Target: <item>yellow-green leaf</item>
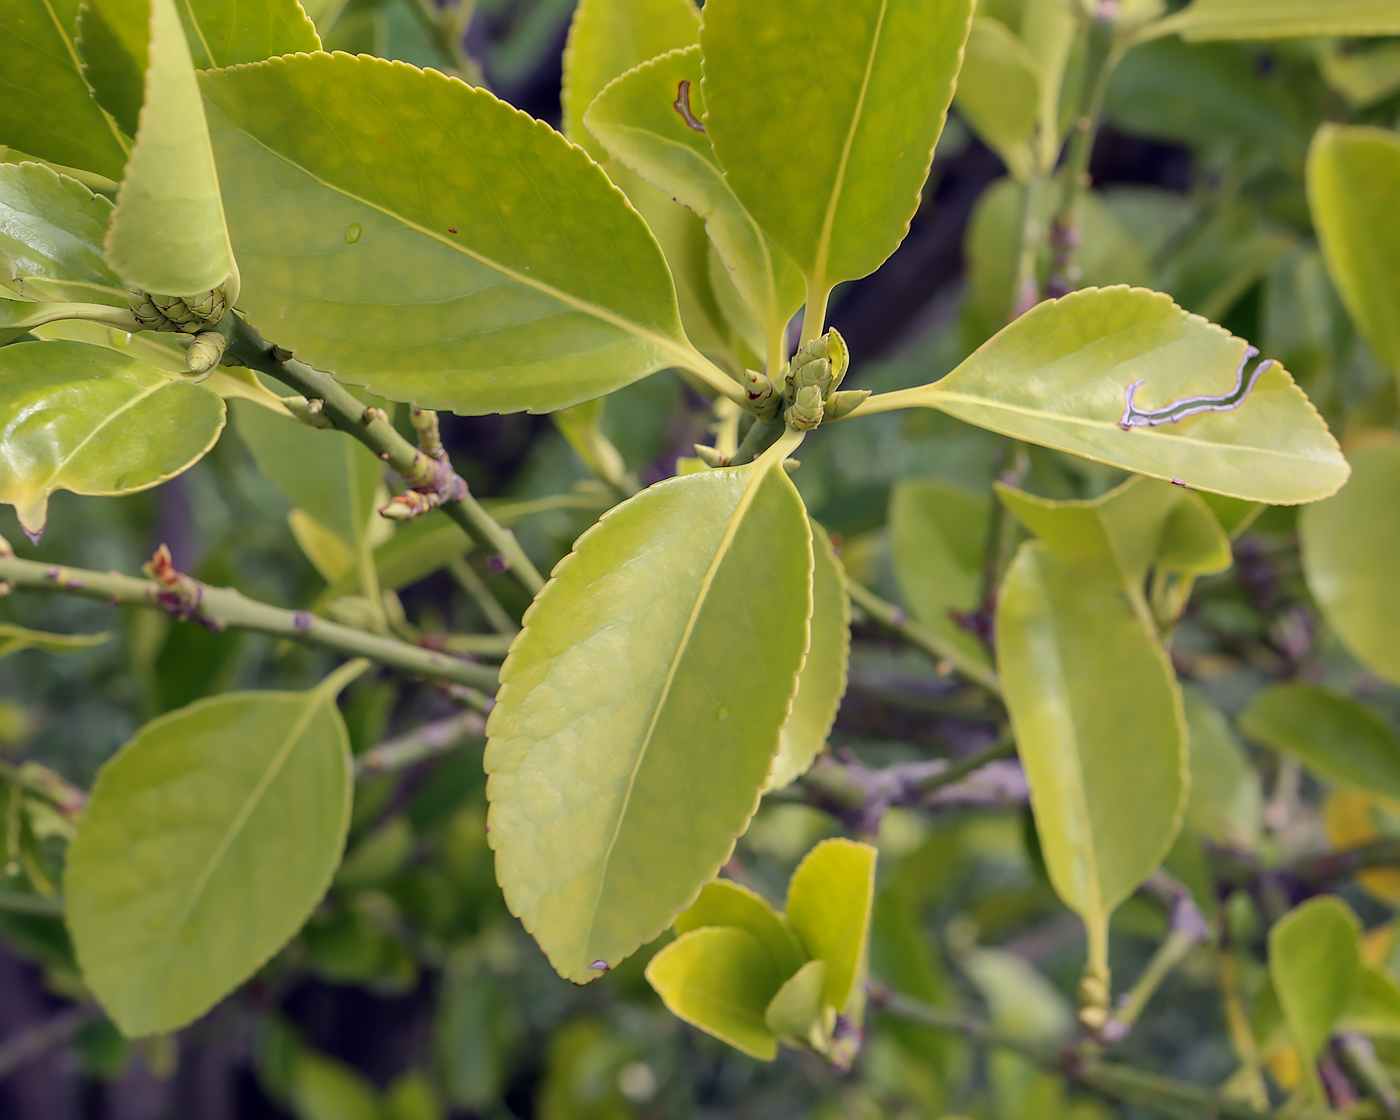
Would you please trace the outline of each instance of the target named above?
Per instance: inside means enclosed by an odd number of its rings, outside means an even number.
[[[774,910],[760,895],[732,881],[717,879],[704,887],[696,901],[677,917],[674,928],[678,935],[707,926],[731,926],[741,928],[752,934],[772,957],[776,975],[782,981],[793,975],[807,960],[807,954],[785,917]]]
[[[745,304],[758,322],[764,338],[778,338],[803,300],[802,279],[790,257],[768,238],[736,197],[717,161],[707,135],[690,126],[674,106],[682,82],[687,82],[692,116],[704,117],[700,47],[695,46],[654,59],[617,78],[599,94],[584,116],[587,127],[616,159],[699,215]]]
[[[1324,125],[1316,134],[1307,161],[1307,185],[1312,215],[1328,270],[1354,322],[1383,364],[1400,376],[1400,209],[1393,204],[1400,195],[1400,136],[1380,128]],[[1400,25],[1400,6],[1393,6]]]
[[[329,683],[305,693],[234,693],[197,702],[149,723],[100,771],[68,855],[65,885],[67,919],[86,982],[113,1020],[131,1037],[174,1030],[193,1020],[254,972],[298,930],[329,885],[344,842],[352,797],[349,740]]]
[[[506,900],[564,977],[587,982],[663,930],[717,873],[752,814],[773,760],[805,653],[811,608],[812,536],[800,499],[774,453],[747,467],[705,472],[663,482],[610,511],[579,540],[530,609],[501,672],[502,687],[488,726],[490,835]]]
[[[236,296],[238,283],[201,96],[185,34],[174,0],[151,0],[149,54],[144,87],[144,100],[136,141],[119,191],[106,244],[107,262],[129,286],[148,292],[191,296],[229,283],[229,295]]]
[[[824,299],[832,284],[870,274],[900,245],[915,211],[951,98],[972,16],[972,0],[852,0],[834,5],[822,0],[707,0],[703,16],[705,127],[734,192],[769,235],[789,253],[807,278],[808,297]]]
[[[736,927],[707,927],[689,932],[665,947],[647,964],[646,976],[671,1013],[757,1059],[769,1061],[776,1057],[777,1038],[765,1020],[766,1006],[779,989],[779,981],[768,954],[750,933]]]
[[[1361,1032],[1371,1038],[1400,1039],[1400,986],[1386,971],[1363,963],[1357,971],[1348,1002],[1337,1023],[1338,1029]]]
[[[974,131],[1000,156],[1010,172],[1024,182],[1031,173],[1035,156],[1034,140],[1041,107],[1040,68],[1025,44],[1000,21],[984,15],[974,19],[967,43],[964,62],[958,77],[955,105]]]
[[[112,180],[120,180],[129,147],[115,124],[90,96],[74,41],[80,0],[0,0],[0,27],[4,27],[4,61],[0,69],[0,144],[55,163],[96,173]]]
[[[1392,0],[1196,0],[1188,8],[1151,27],[1150,35],[1177,33],[1189,41],[1233,39],[1254,40],[1307,37],[1356,37],[1400,34],[1400,11]]]
[[[564,134],[598,160],[604,160],[606,154],[584,124],[584,116],[592,101],[613,79],[644,62],[671,50],[696,44],[699,28],[699,13],[692,0],[582,0],[575,9],[564,54],[561,96]]]
[[[1064,902],[1083,918],[1089,930],[1091,966],[1106,951],[1107,917],[1159,865],[1177,834],[1186,800],[1188,756],[1182,703],[1170,662],[1154,634],[1113,585],[1090,578],[1037,541],[1022,545],[1002,584],[996,621],[997,662],[1019,754],[1026,772],[1036,824],[1050,879]]]
[[[764,792],[783,788],[808,770],[825,745],[847,685],[851,615],[844,568],[834,552],[826,532],[813,523],[813,606],[809,651],[799,678],[789,718],[781,733],[779,750]]]
[[[1274,749],[1295,755],[1323,779],[1350,785],[1390,798],[1400,798],[1400,739],[1384,716],[1347,695],[1318,685],[1290,683],[1274,685],[1257,693],[1239,718],[1240,727],[1249,737]]]
[[[857,993],[857,985],[864,972],[874,890],[876,848],[866,844],[838,838],[823,841],[811,850],[796,869],[789,884],[786,909],[788,919],[812,958],[826,963],[822,999],[839,1013],[846,1013]]]
[[[65,635],[41,632],[10,624],[0,623],[0,658],[30,648],[38,649],[48,653],[61,654],[80,651],[108,641],[107,633],[91,635]]]
[[[826,962],[821,960],[811,960],[804,965],[788,979],[773,997],[765,1011],[765,1023],[779,1038],[794,1044],[810,1045],[819,1049],[825,1045],[823,1017],[824,1001]]]
[[[1041,304],[998,333],[941,382],[874,397],[861,411],[920,406],[933,407],[981,427],[1153,477],[1248,500],[1284,504],[1314,501],[1336,492],[1349,475],[1345,460],[1315,408],[1276,362],[1259,377],[1251,393],[1237,409],[1196,414],[1173,424],[1122,430],[1126,389],[1141,380],[1134,403],[1143,410],[1158,410],[1189,397],[1231,393],[1247,344],[1219,327],[1183,311],[1165,294],[1127,287],[1082,290]]]
[[[1252,852],[1257,846],[1262,818],[1263,798],[1259,775],[1233,733],[1226,718],[1196,688],[1184,688],[1183,693],[1185,716],[1189,735],[1190,787],[1185,817],[1188,827],[1203,839]]]
[[[233,239],[245,283],[240,305],[256,325],[304,359],[378,395],[461,412],[548,411],[599,396],[663,367],[699,361],[680,327],[672,282],[661,252],[643,221],[597,166],[553,130],[482,91],[436,73],[378,59],[319,54],[285,58],[205,75],[203,81]]]
[[[1394,513],[1400,506],[1400,441],[1369,446],[1350,455],[1353,478],[1337,496],[1302,511],[1299,521],[1303,567],[1309,588],[1328,623],[1359,660],[1392,683],[1400,683],[1400,582],[1395,577],[1395,558],[1400,555],[1400,520]]]
[[[117,495],[148,489],[188,469],[210,449],[224,426],[224,402],[206,386],[174,380],[153,368],[109,349],[76,342],[22,342],[0,348],[0,501],[13,505],[24,530],[36,538],[45,525],[49,495],[60,489],[88,495]]]

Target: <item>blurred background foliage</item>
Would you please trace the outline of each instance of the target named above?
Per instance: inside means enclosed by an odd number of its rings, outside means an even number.
[[[982,1055],[955,1038],[875,1015],[860,1062],[842,1079],[806,1052],[761,1065],[672,1019],[642,977],[649,949],[585,990],[562,983],[502,904],[486,842],[480,728],[444,693],[385,672],[359,680],[343,703],[356,752],[431,726],[454,748],[412,769],[359,782],[347,860],[307,929],[245,989],[181,1035],[129,1044],[88,1006],[69,1003],[81,991],[60,921],[40,914],[0,913],[0,1116],[23,1120],[172,1118],[338,1120],[727,1118],[1081,1120],[1120,1114],[1010,1054]],[[1400,40],[1188,45],[1170,36],[1134,50],[1117,69],[1093,160],[1080,260],[1084,283],[1149,285],[1284,362],[1341,438],[1397,420],[1396,385],[1355,334],[1323,267],[1309,219],[1302,172],[1311,134],[1323,119],[1400,126]],[[1040,1042],[1069,1037],[1084,937],[1044,880],[1026,807],[1012,799],[974,810],[885,814],[871,972],[923,1000],[981,1007],[1000,1030]],[[0,600],[0,621],[72,634],[110,630],[111,641],[64,658],[28,650],[0,661],[0,758],[43,763],[81,787],[141,722],[216,690],[309,687],[331,664],[328,655],[251,635],[178,625],[165,615],[40,595]],[[848,386],[888,391],[941,377],[1004,323],[1011,308],[1023,189],[955,111],[910,235],[885,269],[838,292],[831,315],[855,356]],[[164,541],[183,571],[282,606],[316,605],[336,571],[236,437],[165,487],[117,500],[57,495],[40,558],[132,572]],[[1006,464],[998,438],[927,409],[824,430],[804,448],[796,481],[857,581],[900,603],[899,561],[885,520],[902,479],[934,479],[978,503],[1010,465],[1029,489],[1052,498],[1097,496],[1121,479],[1116,471],[1035,447]],[[1299,572],[1293,508],[1269,508],[1236,544],[1236,567],[1202,583],[1176,640],[1177,669],[1225,713],[1236,713],[1263,682],[1300,673],[1356,691],[1400,717],[1400,693],[1370,676],[1320,627]],[[317,0],[308,6],[329,49],[371,53],[484,79],[504,99],[557,125],[561,60],[572,0],[463,0],[444,10],[425,0]],[[998,718],[941,667],[857,616],[849,693],[830,745],[872,766],[976,751],[989,743]],[[448,451],[476,494],[525,509],[515,531],[545,570],[611,501],[548,417],[442,418]],[[1217,1084],[1238,1065],[1218,992],[1223,968],[1244,993],[1260,988],[1263,966],[1247,954],[1201,946],[1168,981],[1120,1055],[1143,1068]],[[1242,761],[1234,800],[1209,819],[1242,842],[1302,851],[1364,832],[1400,832],[1400,817],[1332,800],[1293,763],[1229,742],[1223,753]],[[602,426],[642,485],[670,476],[710,422],[704,401],[667,373],[610,397]],[[434,572],[404,570],[395,581],[404,621],[426,636],[489,632],[525,607],[516,588],[457,543]],[[843,822],[797,799],[765,805],[737,849],[729,874],[777,898],[799,857]],[[1114,974],[1135,977],[1164,932],[1160,911],[1132,902],[1115,917]],[[62,823],[30,815],[8,869],[52,890]],[[1395,879],[1378,874],[1344,895],[1373,927],[1400,897]],[[1237,896],[1233,936],[1246,944],[1261,931]],[[1015,0],[984,0],[1013,26]],[[0,534],[18,533],[7,509]]]

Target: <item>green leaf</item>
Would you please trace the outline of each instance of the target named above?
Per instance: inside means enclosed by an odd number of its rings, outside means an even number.
[[[1184,708],[1189,737],[1190,784],[1185,814],[1187,826],[1204,839],[1250,851],[1257,847],[1262,819],[1263,799],[1259,775],[1231,730],[1227,719],[1196,688],[1183,688]]]
[[[705,472],[663,482],[606,513],[578,542],[531,607],[501,672],[502,686],[487,729],[491,837],[506,901],[564,977],[587,982],[666,928],[720,868],[752,815],[773,760],[806,650],[811,607],[812,535],[800,499],[774,453],[747,467]]]
[[[76,181],[40,164],[0,164],[0,290],[9,282],[15,293],[30,299],[64,302],[97,302],[126,306],[126,292],[103,258],[102,243],[111,214],[111,203]],[[5,273],[8,262],[13,275]]]
[[[825,745],[846,688],[850,646],[851,613],[844,568],[834,552],[826,532],[812,523],[814,563],[811,633],[807,657],[800,674],[790,716],[780,735],[780,744],[764,793],[785,787],[808,770]]]
[[[777,913],[760,895],[734,882],[718,879],[704,886],[695,902],[677,917],[674,928],[678,935],[709,926],[730,926],[744,929],[760,943],[772,958],[776,977],[783,981],[790,977],[807,961],[807,954],[785,917]]]
[[[766,339],[778,338],[803,300],[802,278],[791,259],[766,236],[733,192],[716,158],[707,135],[689,126],[674,106],[681,81],[687,81],[692,115],[703,118],[701,50],[695,45],[652,60],[614,80],[595,100],[583,118],[588,128],[617,160],[698,214],[745,303],[756,318]]]
[[[693,0],[581,0],[575,10],[564,53],[561,97],[564,135],[601,162],[607,155],[585,125],[584,116],[596,96],[616,77],[651,59],[675,49],[696,44],[701,20]]]
[[[293,1060],[289,1089],[289,1102],[298,1120],[382,1120],[375,1088],[351,1067],[328,1057],[309,1051],[301,1051]]]
[[[1349,1000],[1337,1023],[1338,1029],[1359,1032],[1373,1038],[1400,1039],[1400,987],[1390,975],[1381,969],[1370,965],[1362,964],[1357,971]]]
[[[6,623],[0,623],[0,658],[30,648],[38,649],[48,653],[57,654],[76,652],[101,644],[109,639],[106,633],[91,635],[66,635],[41,632]]]
[[[1316,134],[1307,162],[1308,195],[1313,219],[1328,270],[1354,322],[1383,364],[1400,376],[1400,267],[1400,214],[1393,202],[1400,192],[1400,136],[1381,128],[1324,125]]]
[[[1111,584],[1084,578],[1081,569],[1057,557],[1045,544],[1023,544],[1002,582],[996,621],[997,661],[1017,746],[1031,790],[1032,809],[1050,879],[1064,903],[1081,916],[1089,929],[1091,966],[1106,949],[1107,917],[1160,863],[1178,832],[1186,799],[1187,745],[1180,695],[1168,657],[1146,624]]]
[[[74,42],[79,0],[0,0],[0,25],[5,28],[4,65],[0,69],[0,142],[42,159],[97,173],[111,180],[119,180],[127,160],[127,143],[114,123],[93,100],[80,70],[80,61]]]
[[[795,1044],[809,1045],[824,1050],[827,1031],[823,1022],[825,979],[827,968],[825,961],[813,959],[804,965],[786,981],[774,996],[765,1011],[765,1023],[782,1040]]]
[[[1175,424],[1122,430],[1126,387],[1142,379],[1135,403],[1142,409],[1155,410],[1190,396],[1228,394],[1247,345],[1221,328],[1180,310],[1165,294],[1124,287],[1082,290],[1041,304],[1010,324],[939,383],[874,397],[863,412],[918,406],[934,407],[977,426],[1149,476],[1249,500],[1285,504],[1313,501],[1336,492],[1350,473],[1338,447],[1310,402],[1277,363],[1261,375],[1249,397],[1235,411],[1199,413]]]
[[[149,55],[140,125],[114,210],[106,244],[107,261],[129,286],[148,292],[177,295],[198,294],[231,282],[229,295],[237,297],[237,272],[229,241],[201,95],[184,30],[174,0],[151,0]]]
[[[1032,172],[1035,156],[1033,142],[1041,108],[1040,68],[1025,44],[1003,22],[983,15],[973,20],[954,101],[961,115],[984,142],[996,152],[1016,178],[1024,182]]]
[[[254,972],[300,928],[328,886],[345,841],[351,795],[349,740],[335,702],[336,676],[314,690],[298,693],[244,692],[206,699],[150,722],[100,771],[68,855],[65,883],[67,920],[86,982],[113,1019],[129,1037],[175,1030],[196,1018]]]
[[[1356,37],[1400,34],[1400,12],[1391,0],[1196,0],[1183,11],[1152,26],[1149,33],[1156,35],[1175,33],[1190,41],[1231,39],[1252,40],[1310,37]]]
[[[1400,683],[1400,645],[1394,638],[1400,631],[1400,582],[1395,579],[1394,559],[1400,552],[1400,521],[1393,514],[1400,505],[1400,441],[1369,446],[1351,453],[1352,479],[1337,496],[1301,511],[1299,522],[1303,566],[1308,586],[1329,625],[1362,663],[1392,683]]]
[[[983,667],[989,666],[988,654],[983,644],[952,620],[950,611],[970,612],[979,606],[988,517],[988,500],[956,484],[934,479],[907,479],[897,482],[891,492],[888,518],[894,572],[904,603],[917,620],[946,640],[961,656]]]
[[[1325,1101],[1312,1059],[1321,1051],[1329,1039],[1332,1028],[1347,1007],[1361,963],[1359,941],[1360,923],[1349,907],[1338,898],[1328,896],[1309,900],[1278,921],[1269,932],[1269,972],[1285,1020],[1302,1059],[1300,1065],[1315,1102]]]
[[[808,853],[795,871],[789,884],[786,908],[788,919],[812,958],[826,963],[822,999],[839,1013],[846,1013],[855,996],[866,966],[866,954],[874,892],[876,849],[870,845],[837,838],[822,841]]]
[[[206,386],[173,380],[159,371],[108,349],[79,342],[23,342],[0,348],[0,501],[13,505],[25,531],[36,538],[45,526],[49,494],[61,489],[80,494],[112,496],[148,489],[188,469],[212,447],[224,425],[224,402]]]
[[[1258,692],[1238,720],[1243,733],[1275,750],[1295,755],[1321,777],[1392,798],[1400,798],[1400,738],[1382,715],[1343,693],[1317,685],[1294,683],[1275,685]]]
[[[806,277],[809,299],[823,299],[834,283],[871,274],[900,244],[914,215],[951,98],[972,16],[972,0],[854,0],[834,6],[822,0],[708,0],[703,17],[705,126],[731,188],[769,235],[788,252]]]
[[[203,80],[233,242],[246,283],[240,306],[254,323],[305,360],[382,396],[465,413],[554,410],[606,393],[664,367],[699,360],[681,330],[672,284],[662,254],[644,223],[598,167],[551,129],[481,91],[435,73],[377,59],[319,55],[286,58],[206,75]]]
[[[740,928],[730,927],[708,927],[689,932],[663,948],[648,964],[645,976],[673,1014],[756,1059],[770,1061],[776,1056],[777,1038],[765,1020],[765,1009],[780,987],[769,955],[752,935]]]

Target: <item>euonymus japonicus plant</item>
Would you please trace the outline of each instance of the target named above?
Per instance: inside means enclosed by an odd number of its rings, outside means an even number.
[[[973,5],[964,0],[624,0],[582,0],[565,51],[564,135],[461,79],[369,56],[327,52],[296,0],[262,0],[248,11],[207,0],[88,0],[81,7],[3,0],[0,141],[15,150],[0,171],[0,496],[37,541],[54,491],[116,496],[152,487],[190,468],[218,442],[229,411],[259,467],[296,507],[291,528],[330,588],[312,610],[286,611],[185,575],[160,551],[141,580],[0,556],[2,586],[64,591],[152,607],[215,631],[237,627],[322,646],[353,658],[311,690],[214,694],[148,722],[98,776],[67,848],[62,907],[87,989],[128,1036],[177,1030],[254,974],[305,923],[335,875],[350,818],[354,769],[336,697],[370,662],[446,684],[488,710],[489,840],[503,897],[563,978],[585,984],[674,927],[646,974],[671,1011],[751,1055],[771,1059],[780,1041],[849,1065],[864,1016],[876,849],[856,839],[820,843],[793,872],[784,911],[720,873],[766,793],[780,796],[821,754],[845,688],[851,604],[904,630],[1006,707],[1008,737],[984,758],[1020,756],[1048,879],[1088,932],[1078,1017],[1092,1037],[1111,1040],[1141,1007],[1112,1010],[1108,920],[1175,850],[1199,758],[1223,737],[1220,715],[1178,682],[1171,642],[1197,580],[1231,566],[1231,544],[1265,505],[1312,504],[1301,519],[1308,574],[1321,607],[1361,662],[1396,680],[1394,583],[1376,557],[1392,553],[1400,460],[1383,440],[1347,459],[1281,362],[1145,286],[1080,287],[1088,154],[1110,75],[1128,50],[1155,41],[1400,34],[1393,3],[1202,0],[1171,15],[1142,0]],[[964,118],[1006,161],[1019,234],[983,343],[941,381],[877,394],[843,384],[853,356],[826,318],[833,289],[878,270],[906,236],[955,90]],[[992,503],[935,482],[900,485],[890,529],[912,621],[854,583],[793,483],[801,445],[878,413],[924,409],[1127,474],[1096,498],[1048,499],[1003,478]],[[614,503],[544,581],[507,528],[472,496],[443,451],[435,414],[550,413]],[[1386,129],[1333,127],[1317,134],[1306,173],[1323,255],[1347,308],[1382,363],[1400,367],[1400,141]],[[499,669],[406,639],[393,592],[461,553],[461,530],[534,599]],[[1347,698],[1289,683],[1254,700],[1248,733],[1372,794],[1400,796],[1392,735]],[[599,424],[607,394],[670,368],[712,402],[715,437],[667,479],[640,491]],[[1275,1009],[1307,1071],[1335,1024],[1308,999],[1317,938],[1361,976],[1354,917],[1332,900],[1290,914],[1270,935]],[[1375,743],[1352,757],[1316,751],[1302,728],[1351,722]],[[64,641],[10,627],[0,651]],[[992,583],[965,559],[993,541]],[[53,793],[33,774],[10,803]]]

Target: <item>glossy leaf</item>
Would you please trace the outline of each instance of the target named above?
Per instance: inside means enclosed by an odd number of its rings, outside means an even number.
[[[13,505],[24,530],[34,537],[45,527],[49,494],[61,489],[88,495],[117,495],[148,489],[186,470],[210,449],[224,425],[224,405],[218,396],[204,385],[175,381],[155,369],[110,350],[79,342],[23,342],[0,348],[0,501]]]
[[[745,303],[757,320],[764,337],[779,336],[803,300],[802,279],[791,259],[765,235],[734,193],[715,156],[707,135],[692,128],[674,107],[680,82],[689,82],[690,111],[697,118],[704,117],[700,47],[696,46],[668,53],[622,75],[601,92],[585,114],[584,122],[614,158],[698,214]]]
[[[118,196],[105,246],[108,262],[129,286],[148,292],[179,295],[202,293],[230,281],[230,295],[236,295],[237,280],[201,96],[184,30],[174,0],[150,0],[150,41],[140,125]]]
[[[1269,934],[1269,972],[1277,998],[1294,1043],[1303,1056],[1304,1082],[1310,1085],[1315,1100],[1323,1100],[1312,1059],[1327,1042],[1334,1025],[1347,1006],[1360,966],[1359,933],[1361,927],[1354,913],[1338,898],[1326,896],[1305,902],[1274,924]]]
[[[789,884],[786,909],[788,919],[812,958],[825,962],[823,1001],[844,1014],[850,1006],[864,972],[874,891],[876,849],[869,845],[839,838],[822,841],[808,853],[795,871]]]
[[[502,687],[487,728],[491,842],[508,904],[565,978],[586,982],[668,927],[724,863],[753,812],[773,760],[808,643],[812,569],[811,532],[799,497],[771,455],[747,467],[706,472],[663,482],[605,514],[578,542],[531,607],[501,672]]]
[[[704,887],[695,902],[677,917],[674,928],[678,935],[708,926],[730,926],[744,929],[754,937],[772,957],[775,973],[781,981],[793,975],[807,960],[808,955],[785,917],[779,914],[760,896],[739,884],[719,878]]]
[[[351,799],[349,740],[335,702],[333,679],[304,693],[238,692],[197,702],[147,724],[100,772],[69,851],[65,878],[66,914],[85,980],[114,1021],[131,1037],[174,1030],[190,1022],[254,972],[298,930],[329,885],[345,839]]]
[[[1223,715],[1196,688],[1184,688],[1184,708],[1189,737],[1190,787],[1185,813],[1188,828],[1204,839],[1250,851],[1257,846],[1262,819],[1263,797],[1259,776]]]
[[[950,611],[972,612],[979,606],[988,517],[988,500],[956,485],[935,479],[907,479],[897,482],[891,492],[889,514],[893,569],[904,604],[917,620],[946,640],[959,655],[980,666],[989,666],[989,655],[984,645],[953,620]]]
[[[112,180],[119,180],[127,160],[127,143],[115,124],[94,101],[80,71],[80,60],[74,43],[79,0],[0,0],[0,25],[5,28],[4,65],[0,69],[0,142],[42,159],[96,173]]]
[[[1031,173],[1035,155],[1033,142],[1041,108],[1041,83],[1039,66],[1025,44],[1003,22],[983,15],[974,19],[967,43],[964,62],[958,77],[955,105],[974,131],[1000,156],[1010,172],[1024,182]]]
[[[1347,478],[1348,467],[1322,419],[1285,371],[1276,364],[1262,374],[1249,397],[1234,411],[1204,413],[1154,428],[1120,429],[1127,386],[1141,379],[1136,405],[1152,411],[1193,395],[1230,393],[1246,344],[1222,329],[1183,311],[1165,295],[1139,288],[1086,289],[1040,305],[1010,324],[939,383],[873,398],[876,408],[931,406],[981,427],[1153,477],[1253,501],[1287,504],[1313,501],[1336,492]]]
[[[427,70],[365,57],[314,55],[287,58],[206,75],[203,80],[234,245],[246,285],[239,307],[301,358],[382,396],[465,413],[557,409],[603,394],[659,369],[694,358],[680,326],[672,283],[658,246],[638,215],[595,165],[552,130],[482,91]]]
[[[1230,39],[1255,40],[1308,37],[1356,37],[1400,34],[1400,12],[1390,0],[1195,0],[1185,10],[1158,24],[1151,30],[1155,34],[1177,33],[1189,41]]]
[[[648,964],[645,976],[673,1014],[755,1058],[770,1061],[776,1056],[777,1038],[765,1019],[765,1008],[780,986],[769,955],[749,932],[736,927],[708,927],[689,932],[663,948]]]
[[[103,258],[102,243],[111,214],[112,204],[69,177],[58,174],[43,164],[0,164],[0,290],[8,283],[16,293],[27,298],[63,302],[87,302],[126,305],[126,292]],[[8,275],[6,257],[12,273]]]
[[[0,658],[27,649],[33,648],[52,654],[61,654],[81,651],[103,643],[109,639],[106,633],[91,635],[66,635],[41,632],[6,623],[0,623]]]
[[[1394,638],[1400,631],[1400,581],[1395,580],[1395,557],[1400,554],[1400,521],[1393,513],[1400,505],[1400,441],[1368,446],[1349,455],[1354,477],[1337,496],[1302,511],[1299,520],[1303,567],[1309,588],[1328,623],[1360,662],[1393,683],[1400,683],[1400,645]]]
[[[765,1023],[781,1039],[822,1049],[825,1043],[823,1025],[824,996],[827,965],[823,960],[813,960],[806,963],[782,985],[765,1010]]]
[[[1239,718],[1240,727],[1247,735],[1273,749],[1294,755],[1325,780],[1344,783],[1390,798],[1400,798],[1400,738],[1381,714],[1340,692],[1316,685],[1292,683],[1273,685],[1256,694]]]
[[[1187,743],[1180,696],[1169,661],[1152,632],[1111,584],[1085,578],[1079,568],[1057,557],[1045,544],[1023,544],[1002,582],[996,624],[997,661],[1019,755],[1025,768],[1037,830],[1050,879],[1063,901],[1083,918],[1089,930],[1091,963],[1106,947],[1107,917],[1161,862],[1178,832],[1187,793]]]
[[[708,0],[703,18],[705,126],[730,186],[767,233],[788,252],[807,278],[808,295],[825,294],[834,283],[870,274],[899,246],[914,214],[951,98],[972,14],[972,0],[854,0],[834,6],[819,0]]]
[[[585,126],[584,115],[597,95],[618,76],[651,59],[675,49],[689,47],[697,43],[700,19],[694,0],[582,0],[575,9],[564,54],[561,96],[564,134],[600,162],[608,154]]]
[[[829,536],[818,526],[812,525],[814,563],[811,635],[807,657],[800,674],[790,716],[781,733],[779,749],[764,792],[783,788],[807,771],[824,748],[847,685],[851,613],[844,568],[833,550]]]
[[[1384,821],[1387,833],[1393,829],[1396,821],[1400,819],[1400,803],[1354,787],[1342,786],[1331,791],[1322,806],[1322,823],[1329,843],[1333,849],[1340,850],[1361,846],[1381,838],[1382,830],[1377,821]],[[1356,883],[1371,896],[1392,907],[1400,906],[1400,870],[1386,867],[1364,869],[1356,874]]]
[[[1400,190],[1400,136],[1383,128],[1324,126],[1317,133],[1308,157],[1307,174],[1309,201],[1321,248],[1332,278],[1354,322],[1383,364],[1400,376],[1400,268],[1400,214],[1393,202]]]

